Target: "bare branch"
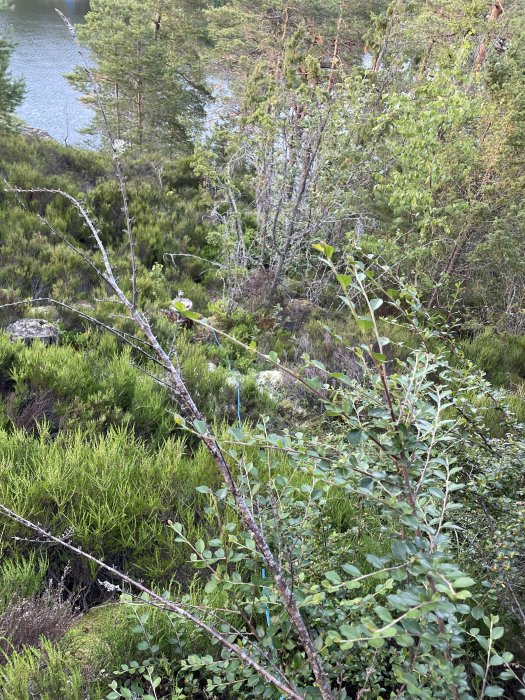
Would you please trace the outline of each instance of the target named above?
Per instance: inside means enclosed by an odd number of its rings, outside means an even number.
[[[286,697],[296,700],[305,700],[303,696],[294,688],[287,685],[280,679],[263,667],[242,649],[231,642],[213,627],[206,623],[177,602],[165,600],[163,597],[134,579],[121,572],[85,551],[64,540],[54,536],[39,525],[28,520],[6,506],[0,503],[0,513],[11,520],[26,527],[47,540],[63,547],[97,565],[102,569],[121,581],[151,598],[155,603],[164,609],[173,612],[182,618],[194,624],[212,637],[216,639],[226,648],[238,657],[245,665],[254,669],[270,683],[285,693]]]

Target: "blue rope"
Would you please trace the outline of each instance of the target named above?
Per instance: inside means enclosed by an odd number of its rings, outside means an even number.
[[[243,427],[242,426],[241,403],[241,397],[240,382],[235,378],[237,397],[237,419],[239,428]],[[265,615],[267,627],[270,627],[271,623],[271,617],[269,603],[266,601],[265,610]],[[212,330],[215,341],[219,348],[223,347],[214,329]],[[232,366],[228,355],[225,356],[230,374],[233,375]],[[266,569],[263,567],[261,571],[262,578],[266,580]],[[262,593],[265,595],[267,590],[263,585]],[[280,696],[280,700],[285,700],[284,696]]]
[[[270,609],[268,603],[266,603],[265,610],[266,622],[268,627],[270,627],[271,623]],[[262,568],[261,572],[263,580],[264,579],[266,579],[266,569]],[[266,589],[267,588],[263,587],[263,595],[267,594],[266,593]]]

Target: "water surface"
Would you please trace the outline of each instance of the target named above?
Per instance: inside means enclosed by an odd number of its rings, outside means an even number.
[[[26,84],[26,98],[17,112],[18,116],[30,126],[44,130],[57,140],[66,144],[86,145],[88,138],[78,132],[90,123],[93,112],[79,101],[79,94],[71,87],[63,76],[79,64],[80,59],[68,31],[55,11],[57,7],[74,23],[80,23],[89,9],[89,0],[14,0],[12,11],[0,13],[0,23],[2,28],[16,45],[11,60],[11,70],[14,76],[23,76]]]

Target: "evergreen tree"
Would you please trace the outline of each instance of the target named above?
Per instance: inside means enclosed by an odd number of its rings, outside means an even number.
[[[12,125],[12,116],[17,107],[21,104],[24,94],[24,82],[20,79],[14,79],[9,72],[9,65],[12,49],[12,45],[4,39],[0,37],[0,126],[4,128],[10,128]]]
[[[327,67],[333,62],[348,68],[362,57],[363,49],[363,36],[373,12],[378,12],[385,8],[385,0],[373,0],[362,5],[342,0],[299,0],[291,4],[286,0],[265,0],[255,3],[248,0],[229,0],[209,10],[210,30],[216,44],[216,51],[232,73],[241,76],[252,71],[254,62],[262,62],[270,69],[275,70],[279,64],[279,58],[287,41],[294,35],[299,35],[304,52],[315,56]]]
[[[91,51],[96,62],[95,74],[114,138],[123,140],[140,151],[179,150],[187,145],[204,115],[204,105],[208,94],[205,88],[199,49],[205,39],[199,4],[175,0],[93,0],[84,24],[78,28],[79,38]],[[83,71],[79,68],[72,79],[83,90],[90,92],[91,88]],[[94,125],[94,130],[101,130],[102,122],[99,105],[93,100],[97,114]]]

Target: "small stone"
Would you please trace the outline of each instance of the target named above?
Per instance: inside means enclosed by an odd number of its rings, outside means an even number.
[[[27,345],[31,344],[34,340],[39,340],[47,345],[58,344],[59,336],[58,330],[54,325],[43,319],[24,318],[17,321],[9,325],[6,330],[12,341],[21,340]]]
[[[232,388],[238,389],[242,382],[242,377],[241,373],[236,371],[232,371],[225,380],[226,385]]]

